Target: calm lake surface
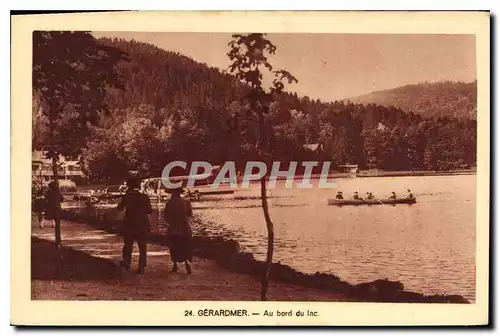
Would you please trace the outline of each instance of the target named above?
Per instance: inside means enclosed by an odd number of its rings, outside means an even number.
[[[286,189],[283,182],[271,191],[273,198],[269,199],[271,216],[275,226],[276,242],[274,260],[308,273],[321,272],[333,273],[352,284],[384,278],[402,281],[406,289],[425,293],[456,294],[462,295],[471,301],[475,301],[476,199],[476,175],[455,175],[449,176],[352,178],[334,180],[339,186],[334,189]],[[257,259],[265,259],[267,234],[260,200],[242,200],[226,199],[193,204],[196,212],[206,219],[212,232],[227,235],[239,241],[244,250],[254,253]],[[418,199],[415,205],[345,206],[328,206],[326,199],[335,196],[337,191],[342,190],[346,199],[356,190],[363,197],[367,191],[373,192],[376,197],[387,198],[392,190],[403,196],[409,187]],[[257,194],[259,186],[253,185],[253,194]]]

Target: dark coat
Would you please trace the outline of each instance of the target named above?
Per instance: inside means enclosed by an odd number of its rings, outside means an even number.
[[[32,208],[33,212],[44,212],[46,207],[45,197],[36,197],[33,201]]]

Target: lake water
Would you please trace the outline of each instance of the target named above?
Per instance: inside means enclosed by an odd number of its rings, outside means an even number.
[[[462,295],[471,301],[475,301],[475,272],[476,228],[475,217],[476,175],[455,175],[451,176],[393,177],[337,179],[338,188],[332,189],[285,189],[283,183],[271,191],[274,197],[269,200],[271,217],[274,223],[276,240],[274,260],[308,273],[321,272],[333,273],[352,284],[384,278],[402,281],[406,289],[425,293],[456,294]],[[228,234],[240,242],[244,250],[254,253],[258,259],[265,259],[267,230],[259,200],[234,200],[228,199],[194,204],[196,211],[209,222],[212,231]],[[367,190],[384,199],[393,191],[403,196],[409,187],[418,199],[415,205],[345,206],[328,206],[326,198],[333,197],[339,189],[348,197],[357,190],[363,197]],[[259,185],[253,185],[254,191],[258,191]]]

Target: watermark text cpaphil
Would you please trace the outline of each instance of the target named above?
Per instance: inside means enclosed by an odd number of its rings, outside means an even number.
[[[173,189],[185,186],[183,181],[187,181],[186,188],[193,188],[197,181],[209,181],[208,184],[213,188],[217,188],[223,185],[228,185],[232,188],[249,188],[251,182],[260,180],[266,176],[267,178],[267,188],[271,189],[276,187],[278,179],[285,180],[284,184],[285,188],[294,188],[306,189],[314,187],[312,180],[318,180],[317,187],[322,188],[336,188],[337,184],[328,180],[331,163],[327,161],[322,163],[321,172],[313,177],[313,169],[319,166],[319,162],[315,161],[306,161],[301,163],[301,175],[297,174],[298,162],[294,161],[289,163],[288,169],[280,170],[280,166],[281,162],[277,161],[273,162],[269,168],[266,163],[258,161],[247,161],[242,175],[238,176],[236,169],[236,165],[234,161],[227,161],[221,166],[214,167],[211,163],[204,161],[196,161],[192,162],[188,173],[187,168],[188,164],[183,161],[173,161],[166,165],[163,170],[161,179],[164,186],[169,189]],[[174,168],[178,169],[181,168],[188,174],[185,176],[171,176],[171,173]]]

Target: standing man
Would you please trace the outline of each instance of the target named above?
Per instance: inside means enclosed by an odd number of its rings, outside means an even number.
[[[52,222],[52,227],[55,228],[56,226],[56,220],[60,219],[61,211],[61,203],[64,200],[61,194],[54,181],[53,181],[48,184],[48,189],[45,194],[45,218]]]
[[[152,212],[152,208],[150,202],[149,197],[139,191],[141,182],[139,177],[132,177],[127,180],[128,189],[118,206],[118,211],[125,211],[125,216],[123,220],[122,234],[124,242],[123,251],[123,260],[120,264],[129,271],[131,264],[131,258],[134,242],[137,242],[139,249],[139,265],[137,273],[143,274],[145,270],[147,257],[147,237],[150,227],[149,216]]]

